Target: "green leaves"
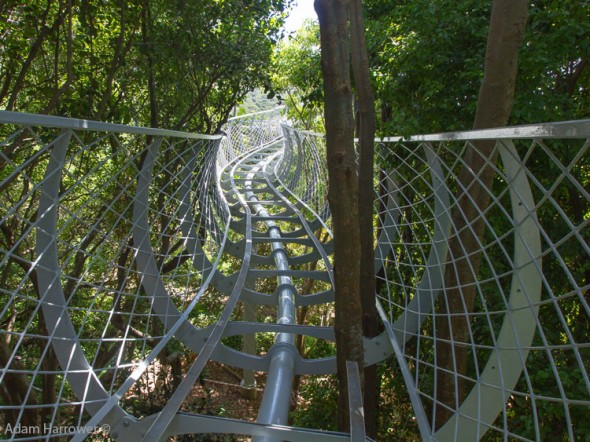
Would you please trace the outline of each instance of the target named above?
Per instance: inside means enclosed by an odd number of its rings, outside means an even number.
[[[590,103],[589,89],[590,85],[590,73],[587,65],[590,54],[590,3],[570,1],[563,2],[547,1],[536,1],[530,9],[529,16],[529,25],[520,57],[514,118],[515,123],[525,122],[565,120],[587,117]]]
[[[425,0],[399,1],[367,0],[366,5],[367,38],[372,58],[376,96],[380,99],[382,108],[390,108],[391,117],[382,129],[382,133],[424,133],[467,129],[471,127],[475,112],[475,104],[481,82],[491,2],[482,0],[464,0],[459,2],[446,0],[429,1]],[[520,57],[512,124],[584,118],[590,110],[590,70],[587,65],[590,52],[590,6],[588,2],[568,1],[534,1],[530,9],[528,27]]]
[[[282,40],[276,48],[273,58],[273,68],[272,84],[275,90],[285,99],[289,118],[297,125],[305,129],[323,132],[323,86],[320,62],[319,29],[317,22],[306,21],[301,29],[287,39]]]
[[[0,33],[3,39],[0,49],[0,105],[25,112],[55,114],[123,123],[131,123],[206,132],[216,132],[235,104],[249,91],[270,82],[269,66],[273,45],[279,38],[288,0],[243,1],[239,0],[200,1],[128,0],[109,2],[98,0],[84,0],[70,3],[66,2],[32,0],[26,3],[9,1],[1,9]]]
[[[471,0],[459,2],[451,2],[446,0],[430,1],[397,2],[393,7],[379,0],[369,0],[367,4],[367,38],[373,66],[376,95],[381,103],[381,108],[391,108],[391,116],[381,129],[387,135],[402,133],[424,133],[462,129],[471,125],[475,102],[483,69],[483,60],[489,15],[489,2]]]

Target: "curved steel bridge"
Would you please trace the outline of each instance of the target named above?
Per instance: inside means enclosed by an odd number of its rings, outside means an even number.
[[[222,136],[209,136],[36,115],[0,112],[2,148],[0,152],[0,230],[0,439],[37,440],[96,440],[153,441],[181,435],[215,434],[244,435],[259,441],[328,441],[365,439],[362,419],[353,418],[350,434],[288,426],[294,376],[331,374],[336,370],[335,356],[307,359],[297,352],[296,336],[327,342],[335,340],[329,318],[319,323],[297,323],[297,309],[331,305],[335,296],[331,263],[332,249],[323,135],[293,129],[276,110],[230,119]],[[590,219],[590,120],[468,132],[378,140],[376,268],[379,288],[375,298],[386,331],[379,337],[364,341],[367,365],[390,359],[402,380],[415,424],[423,440],[544,440],[557,424],[571,441],[588,438],[590,410],[590,254],[588,226]],[[494,140],[498,157],[490,204],[481,215],[486,229],[479,248],[483,260],[474,277],[475,299],[463,298],[464,286],[450,287],[447,282],[461,256],[454,256],[448,242],[465,236],[452,220],[461,215],[456,196],[465,149],[482,140]],[[212,360],[242,370],[244,389],[255,389],[254,372],[266,372],[266,382],[256,423],[194,413],[189,401],[207,363]],[[163,361],[176,362],[181,354],[193,354],[190,363],[180,364],[167,402],[153,414],[135,414],[129,404],[136,390],[155,389],[155,374]],[[350,370],[351,411],[357,418],[360,407],[358,374]],[[437,376],[455,383],[455,398],[442,400],[437,390]],[[451,328],[464,320],[466,333],[445,338],[439,333],[441,324]],[[451,352],[451,367],[438,364],[441,348]],[[447,299],[452,291],[464,306],[451,312]],[[273,343],[261,352],[257,337],[273,335]],[[207,320],[211,303],[218,303],[220,314],[213,322]],[[442,409],[450,416],[441,426],[435,420]]]

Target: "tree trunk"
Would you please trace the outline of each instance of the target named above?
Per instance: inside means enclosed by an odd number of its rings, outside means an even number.
[[[14,426],[19,423],[23,426],[39,426],[39,412],[37,396],[25,373],[26,369],[19,359],[13,358],[10,364],[12,349],[5,345],[4,340],[0,340],[0,368],[5,369],[11,369],[5,373],[3,381],[2,398],[6,405],[16,407],[25,407],[21,417],[17,411],[8,409],[6,412],[7,422]]]
[[[361,0],[350,0],[349,9],[351,32],[351,57],[355,88],[358,100],[357,122],[359,142],[359,228],[361,245],[360,268],[360,285],[362,301],[362,312],[363,332],[365,337],[375,337],[379,334],[378,318],[375,300],[374,243],[373,215],[374,209],[374,149],[375,125],[374,98],[370,78],[369,62],[365,39]],[[365,419],[366,435],[372,438],[376,438],[377,428],[377,414],[379,383],[376,364],[364,368],[364,396],[363,400]]]
[[[349,431],[348,393],[346,374],[346,360],[363,363],[362,326],[359,275],[360,240],[358,218],[359,214],[358,201],[358,180],[356,172],[354,144],[354,124],[352,110],[352,89],[350,75],[350,58],[348,16],[348,0],[315,0],[315,7],[319,19],[321,43],[321,62],[324,81],[326,134],[329,183],[328,199],[332,215],[334,239],[335,311],[335,326],[339,388],[339,428],[343,431]]]
[[[151,24],[152,19],[149,1],[144,1],[141,19],[142,41],[146,48],[146,53],[148,73],[148,88],[150,107],[150,126],[154,128],[159,127],[158,110],[158,106],[156,96],[156,88],[154,72],[153,47],[153,43],[149,34],[152,23]],[[148,146],[151,142],[151,136],[147,138],[147,141]]]
[[[456,199],[457,203],[452,215],[454,236],[450,240],[449,263],[446,269],[444,298],[439,300],[439,311],[443,316],[437,321],[436,364],[438,369],[436,396],[437,403],[436,418],[436,428],[442,426],[453,413],[443,406],[453,409],[461,403],[466,394],[465,380],[459,376],[466,374],[468,367],[469,317],[474,308],[477,277],[481,260],[481,241],[484,231],[484,219],[482,215],[489,203],[497,155],[494,141],[484,141],[468,146],[465,156],[464,164],[459,174]],[[478,98],[474,129],[505,126],[511,113],[517,70],[518,51],[521,45],[527,18],[528,0],[494,0],[492,9],[486,53],[484,76]]]
[[[19,93],[24,86],[26,77],[33,64],[34,60],[42,49],[43,43],[54,33],[58,30],[66,16],[66,12],[60,10],[51,26],[48,26],[46,21],[51,9],[51,2],[48,2],[47,7],[44,12],[42,18],[42,25],[39,26],[40,31],[31,46],[27,56],[22,65],[14,84],[6,106],[6,110],[12,111],[16,105]]]

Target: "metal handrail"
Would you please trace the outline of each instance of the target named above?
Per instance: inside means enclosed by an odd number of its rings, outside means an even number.
[[[590,119],[586,120],[580,120],[511,126],[507,127],[450,132],[422,135],[416,135],[408,137],[398,136],[375,138],[376,142],[423,141],[461,141],[517,139],[552,138],[569,139],[590,138]]]
[[[335,292],[331,262],[332,242],[320,244],[317,231],[330,232],[327,200],[327,168],[323,135],[281,126],[280,111],[271,110],[229,119],[225,137],[122,125],[79,119],[1,111],[0,190],[4,202],[0,210],[0,263],[4,286],[0,286],[1,345],[11,339],[7,359],[0,368],[0,384],[15,374],[31,381],[22,403],[0,403],[0,413],[10,413],[22,424],[27,413],[47,408],[47,423],[58,426],[77,395],[77,420],[92,425],[110,425],[110,436],[127,440],[204,432],[239,433],[271,440],[323,441],[344,440],[351,436],[282,426],[286,420],[292,375],[334,373],[335,357],[304,359],[291,345],[297,333],[333,342],[333,329],[291,322],[295,307],[333,302]],[[373,340],[364,340],[366,365],[395,355],[396,379],[404,383],[417,427],[423,439],[446,441],[491,437],[539,440],[544,437],[546,415],[563,427],[560,435],[574,440],[581,436],[580,417],[590,406],[590,371],[586,360],[590,339],[575,327],[589,327],[590,307],[587,296],[590,285],[582,271],[590,250],[588,231],[590,206],[590,120],[376,139],[378,230],[375,264],[381,289],[376,298],[386,332]],[[447,287],[447,276],[461,259],[448,244],[461,238],[453,220],[461,216],[459,169],[470,169],[463,156],[467,149],[477,149],[479,140],[495,140],[495,157],[488,165],[497,177],[488,192],[490,204],[480,213],[486,235],[478,240],[483,265],[470,284],[477,291],[474,309],[449,313],[442,308],[452,290],[461,298],[465,286]],[[279,414],[272,399],[263,400],[258,424],[177,412],[209,358],[241,369],[280,373],[281,385],[268,385],[267,395],[281,397]],[[162,413],[139,419],[130,414],[123,398],[154,366],[155,359],[168,342],[178,342],[198,356]],[[190,312],[211,287],[229,297],[221,317],[200,329]],[[276,345],[262,355],[226,346],[222,337],[275,332]],[[231,314],[238,301],[277,306],[279,324],[258,323],[253,318],[233,322]],[[449,403],[437,390],[437,375],[467,383],[469,392]],[[32,403],[42,376],[57,375],[59,389],[55,403]],[[454,355],[460,349],[468,349],[468,370],[438,365],[437,345]],[[442,338],[437,326],[461,317],[469,324],[465,336]],[[291,278],[317,278],[326,283],[321,292],[301,296]],[[263,293],[245,283],[264,277],[279,279],[275,293]],[[87,435],[79,429],[42,436],[48,440],[66,435],[82,441]],[[325,273],[297,267],[315,260],[322,260]],[[24,346],[36,341],[46,344],[33,359]],[[271,243],[271,255],[257,255],[254,244]],[[117,351],[107,362],[97,362],[106,345]],[[219,264],[226,255],[240,268],[233,273]],[[48,370],[43,364],[54,350],[60,365]],[[438,428],[434,424],[441,409],[449,411],[450,418]],[[47,337],[35,320],[40,311],[44,315]],[[287,363],[272,360],[287,355]],[[86,258],[88,267],[75,267]],[[363,426],[359,418],[352,433]],[[517,419],[527,420],[524,430]],[[481,180],[474,172],[470,182]]]
[[[14,124],[22,126],[34,126],[93,131],[100,132],[123,133],[131,134],[181,138],[190,139],[215,140],[221,139],[222,135],[210,135],[193,133],[171,130],[145,127],[101,122],[92,120],[80,119],[65,117],[26,113],[10,111],[0,111],[0,123],[7,124]]]

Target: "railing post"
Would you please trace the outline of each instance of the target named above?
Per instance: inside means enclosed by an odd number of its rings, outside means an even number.
[[[366,439],[364,418],[363,397],[358,363],[353,361],[347,361],[346,363],[348,386],[348,396],[350,419],[350,438],[351,442],[364,442]]]

